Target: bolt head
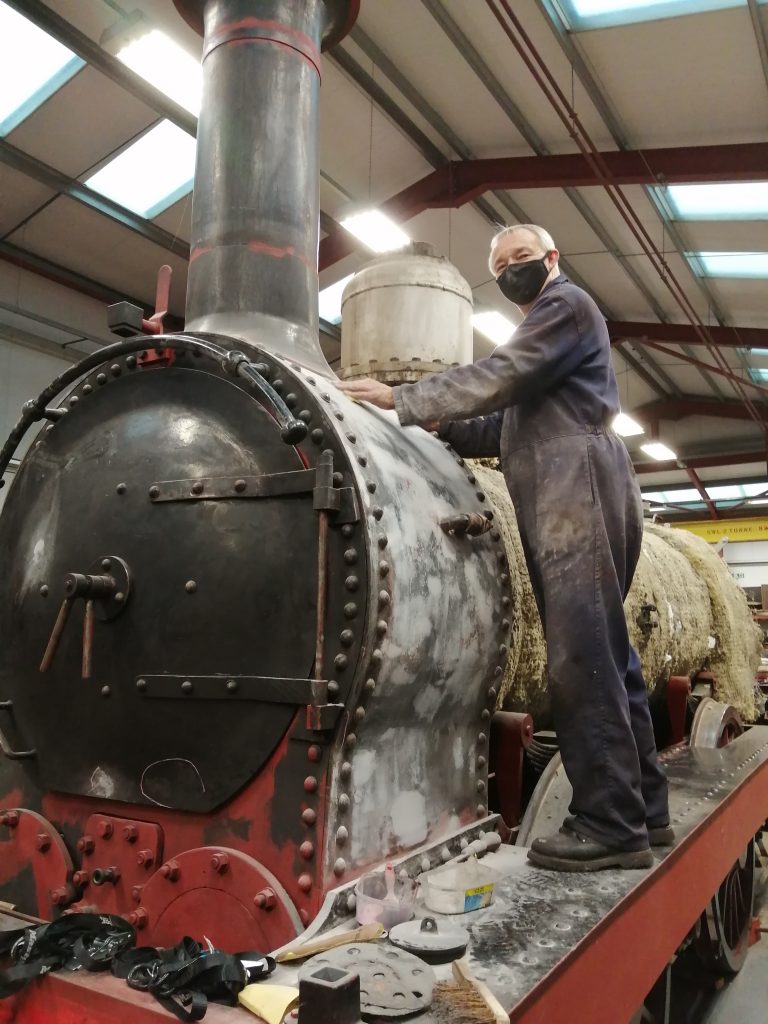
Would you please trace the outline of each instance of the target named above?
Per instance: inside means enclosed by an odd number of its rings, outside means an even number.
[[[145,909],[140,907],[128,914],[128,922],[134,926],[138,931],[146,927],[148,922],[148,915]]]
[[[254,904],[260,909],[269,910],[273,909],[276,904],[277,900],[275,893],[271,888],[267,887],[260,891],[254,898]]]
[[[0,814],[0,824],[4,825],[12,830],[17,827],[19,823],[19,811],[11,810]]]
[[[80,870],[73,873],[72,880],[73,884],[77,887],[84,887],[88,885],[90,881],[90,873],[87,871]]]
[[[141,849],[137,855],[137,864],[146,868],[150,868],[154,862],[154,852],[150,849]]]
[[[225,873],[229,867],[229,858],[227,854],[223,853],[217,853],[212,856],[211,863],[212,868],[219,874]]]
[[[79,852],[87,854],[92,853],[95,847],[95,839],[90,835],[83,835],[77,842],[77,848]]]
[[[139,885],[134,885],[131,889],[131,895],[132,899],[136,902],[140,902],[143,886]]]
[[[45,833],[40,833],[36,835],[35,844],[37,850],[41,852],[47,851],[51,845],[51,838],[49,834]]]
[[[172,882],[177,881],[180,876],[180,865],[174,860],[166,862],[160,869],[160,872],[163,877]]]
[[[67,905],[71,900],[70,893],[65,887],[61,887],[54,890],[51,894],[51,900],[54,905],[59,906]]]
[[[97,830],[99,836],[104,839],[108,839],[112,837],[114,829],[113,823],[103,819],[98,823]]]

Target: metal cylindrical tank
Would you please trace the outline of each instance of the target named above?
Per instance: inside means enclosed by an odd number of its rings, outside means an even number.
[[[344,290],[342,304],[341,377],[347,379],[370,377],[393,384],[412,382],[451,366],[471,362],[473,353],[471,317],[473,304],[471,288],[453,264],[427,244],[415,242],[403,250],[378,257],[356,273]]]

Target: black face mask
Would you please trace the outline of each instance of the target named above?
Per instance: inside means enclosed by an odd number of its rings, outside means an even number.
[[[538,295],[550,271],[546,263],[549,253],[544,258],[508,265],[497,279],[497,283],[503,295],[517,305],[527,305]]]

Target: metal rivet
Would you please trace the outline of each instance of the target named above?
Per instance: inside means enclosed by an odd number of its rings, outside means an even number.
[[[363,468],[367,466],[367,461],[368,461],[366,456],[360,455],[362,456],[358,456],[357,460],[359,465]]]
[[[107,376],[102,372],[97,375],[96,380],[98,385],[104,385],[107,381]]]
[[[190,580],[185,583],[185,591],[190,594],[195,593],[197,589],[197,584],[195,580]]]
[[[285,398],[285,404],[290,408],[294,408],[296,405],[298,400],[296,394],[290,392]]]
[[[200,481],[196,481],[191,488],[191,493],[197,495],[201,494],[204,489],[204,484]]]
[[[389,574],[390,569],[390,565],[385,561],[379,561],[379,570],[380,576],[385,577]]]
[[[45,583],[39,589],[40,596],[47,597],[49,593],[49,588]]]
[[[120,495],[124,494],[127,488],[125,483],[119,483],[116,488],[116,493]]]
[[[303,859],[308,860],[312,858],[314,854],[314,844],[309,841],[304,841],[299,848],[300,855]]]
[[[344,585],[346,589],[353,592],[357,590],[359,586],[359,580],[357,576],[351,575],[345,579]]]
[[[348,779],[351,775],[352,771],[352,767],[351,763],[347,762],[343,762],[340,768],[340,774],[343,779]]]
[[[510,621],[506,618],[502,620],[501,625],[502,629],[507,630],[510,628]]]
[[[366,487],[369,493],[373,494],[376,490],[376,483],[373,481],[369,481],[366,483]]]
[[[147,686],[147,681],[142,678],[137,680],[136,685],[137,689],[142,692],[146,690]]]
[[[193,690],[193,683],[189,680],[185,680],[181,685],[182,692],[187,693],[191,693]]]
[[[234,489],[237,493],[241,493],[246,490],[247,484],[244,479],[235,480]]]
[[[354,639],[354,635],[353,631],[349,629],[346,629],[341,632],[340,637],[340,642],[343,646],[348,647],[353,643]]]
[[[322,748],[315,744],[312,744],[308,749],[307,753],[308,759],[312,762],[318,762],[322,755]]]
[[[350,797],[346,794],[341,794],[338,799],[338,807],[341,812],[345,812],[349,809],[350,803]]]
[[[481,720],[485,722],[487,722],[490,718],[490,713],[488,709],[483,709],[481,713]]]
[[[112,564],[111,559],[107,558],[103,558],[101,562],[102,569],[107,570],[111,569]]]
[[[271,370],[267,363],[260,362],[255,364],[254,368],[259,374],[267,379],[271,376]]]
[[[137,359],[135,355],[129,355],[126,360],[126,364],[129,369],[134,369],[137,364]]]
[[[308,410],[301,410],[298,415],[298,419],[302,420],[303,422],[308,423],[311,421],[311,412]]]
[[[493,540],[498,542],[501,538],[501,534],[498,530],[494,530],[491,535]]]
[[[338,682],[331,680],[328,684],[328,693],[330,697],[335,698],[339,696],[340,688]]]
[[[372,514],[374,518],[378,521],[382,518],[383,514],[383,509],[379,507],[374,507],[372,510]]]
[[[500,565],[504,565],[506,562],[506,557],[503,551],[499,551],[497,554],[497,561]]]
[[[344,614],[345,618],[349,619],[353,619],[357,616],[358,608],[356,604],[351,602],[344,605]]]
[[[484,502],[486,497],[483,491],[477,491],[476,494],[477,499],[481,502]]]
[[[374,691],[376,685],[376,681],[372,678],[367,678],[364,685],[366,689],[369,693]]]
[[[69,400],[69,404],[72,408],[73,407],[77,404],[79,400],[77,396],[72,396]]]
[[[341,528],[341,532],[343,537],[348,538],[352,537],[354,533],[354,526],[351,524],[344,524]]]
[[[120,365],[116,363],[111,365],[110,370],[111,374],[115,377],[119,377],[122,371]]]
[[[276,378],[272,383],[273,389],[279,394],[281,394],[284,388],[284,383],[282,379]]]
[[[506,595],[502,597],[502,603],[503,607],[507,608],[509,607],[511,603],[511,599],[507,596]]]
[[[334,665],[338,671],[344,671],[347,667],[348,663],[348,659],[346,655],[342,653],[339,654],[334,657]]]
[[[358,706],[355,711],[355,715],[354,716],[356,721],[359,722],[363,720],[365,716],[365,711],[364,707]]]
[[[355,434],[351,433],[347,433],[346,435],[347,439],[350,443],[355,444],[357,439]]]
[[[378,668],[381,664],[383,660],[383,655],[380,649],[375,649],[371,655],[371,663],[373,666]]]
[[[101,695],[104,697],[109,697],[111,694],[111,689],[109,685],[104,685],[101,689]]]
[[[317,815],[315,810],[311,808],[306,808],[302,813],[302,820],[306,826],[310,826],[314,825],[316,821]]]
[[[335,861],[334,866],[334,873],[336,876],[340,876],[344,874],[347,868],[346,860],[340,858]]]
[[[478,745],[484,745],[487,739],[487,738],[486,734],[482,732],[478,734]]]
[[[388,626],[385,620],[378,620],[376,627],[376,632],[379,637],[383,637],[388,632]]]
[[[500,575],[500,580],[503,585],[507,585],[509,582],[509,575],[505,573],[504,573]]]
[[[498,652],[501,657],[505,657],[508,652],[508,647],[504,644],[500,644],[498,650]]]
[[[470,484],[474,484],[476,482],[476,478],[474,474],[470,472],[467,476],[467,479]]]
[[[486,806],[482,804],[478,804],[476,809],[477,817],[486,817],[487,812]]]
[[[345,747],[348,749],[352,749],[356,746],[357,738],[355,733],[349,733],[346,738],[345,743]]]
[[[484,768],[487,762],[486,757],[481,755],[477,759],[477,766],[480,768]]]
[[[91,384],[85,384],[83,387],[83,394],[87,395],[91,394],[93,389]]]
[[[344,414],[340,411],[335,411],[335,416],[339,421],[343,421],[344,417]]]
[[[309,793],[313,793],[317,790],[318,786],[317,779],[313,776],[307,776],[304,781],[304,790]]]
[[[486,783],[482,780],[478,780],[476,784],[476,788],[479,793],[483,793],[486,788]]]
[[[154,499],[158,497],[160,493],[160,487],[154,485],[149,488],[149,498]]]
[[[345,562],[350,565],[355,564],[358,560],[358,553],[356,549],[349,549],[345,550],[343,557]]]
[[[349,837],[348,828],[342,826],[337,829],[336,836],[336,844],[340,846],[345,845]]]
[[[298,886],[300,890],[304,892],[308,892],[312,887],[312,880],[310,874],[302,874],[298,879]]]
[[[307,382],[311,385],[316,385],[316,381],[315,378],[307,376]]]
[[[320,428],[316,428],[311,431],[310,437],[312,441],[316,444],[322,443],[324,439],[324,433]]]
[[[379,592],[378,603],[380,609],[389,605],[391,600],[390,595],[387,591],[383,590]]]
[[[114,599],[115,603],[120,604],[124,602],[125,598],[125,594],[119,590],[118,592],[114,594]]]
[[[237,692],[238,688],[238,684],[237,680],[233,679],[229,679],[226,684],[226,688],[228,692],[233,693]]]
[[[332,482],[334,486],[339,487],[343,484],[344,477],[342,472],[337,471],[333,473],[332,478]]]
[[[321,394],[322,399],[327,402],[330,402],[331,398],[330,394],[326,392],[325,392]]]
[[[386,535],[381,535],[378,539],[378,545],[381,550],[386,548],[388,543],[388,539]]]

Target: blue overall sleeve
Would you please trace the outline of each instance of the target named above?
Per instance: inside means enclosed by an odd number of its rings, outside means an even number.
[[[528,402],[553,389],[575,369],[588,354],[574,313],[569,303],[557,295],[549,296],[545,293],[526,317],[509,342],[499,347],[488,357],[471,364],[450,369],[414,384],[406,384],[393,388],[396,411],[402,425],[462,420],[495,412],[524,401]]]
[[[500,445],[503,411],[498,411],[492,414],[465,420],[458,420],[440,427],[439,434],[442,439],[448,441],[459,455],[472,458],[491,457],[500,457]]]

